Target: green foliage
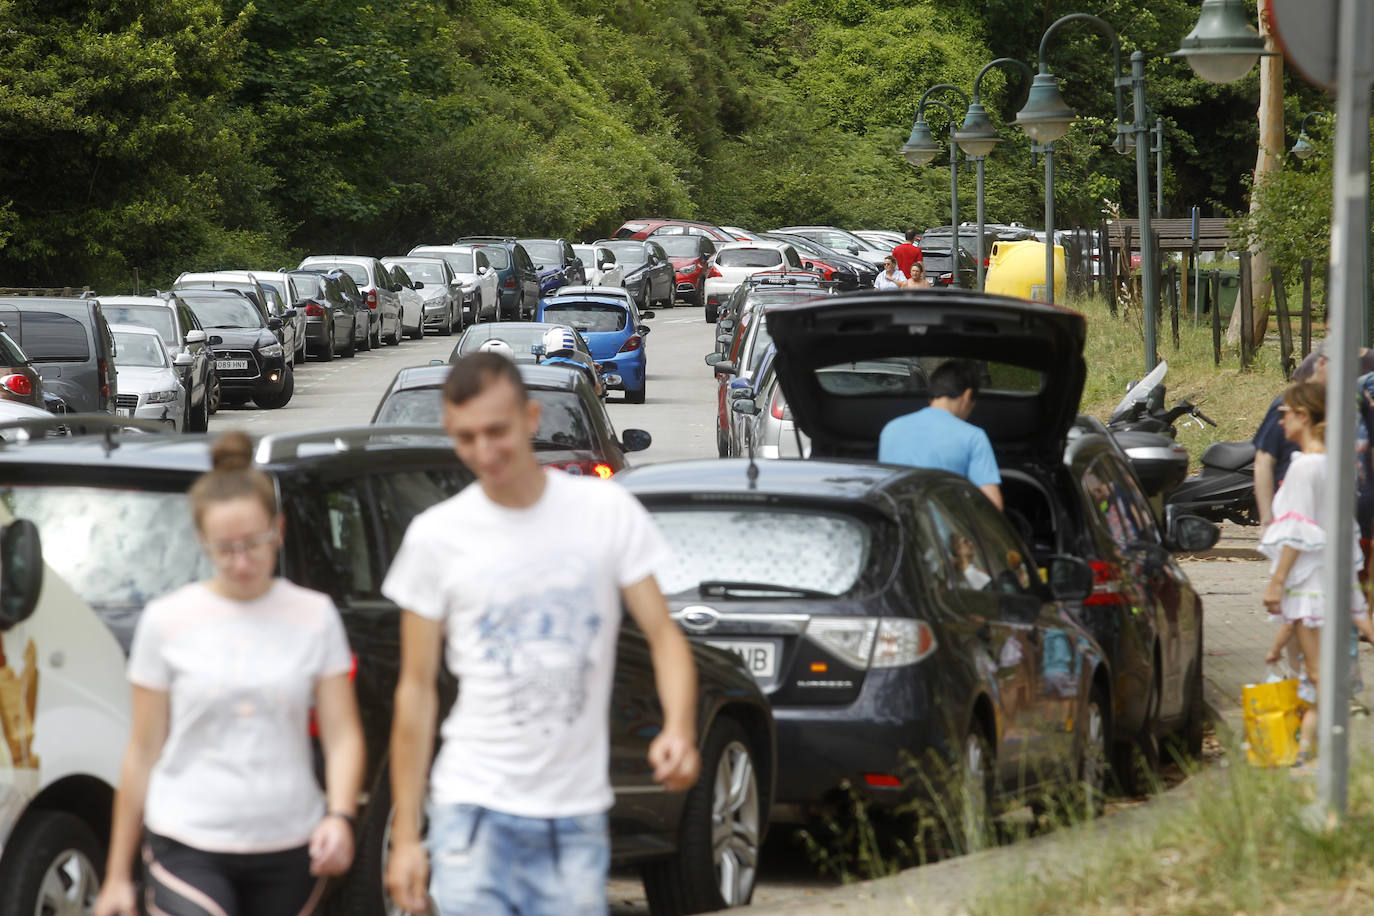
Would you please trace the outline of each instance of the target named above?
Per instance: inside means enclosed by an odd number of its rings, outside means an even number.
[[[1006,54],[1034,63],[1041,31],[1078,0],[666,0],[17,0],[0,0],[7,51],[0,68],[0,275],[7,284],[127,286],[132,267],[156,283],[182,269],[283,262],[301,250],[391,252],[476,231],[585,237],[611,232],[629,215],[674,214],[762,228],[801,221],[918,229],[950,221],[948,161],[914,170],[897,155],[923,91],[940,82],[969,91],[981,62]],[[1254,141],[1253,80],[1233,88],[1202,85],[1178,62],[1150,60],[1150,103],[1169,124],[1167,186],[1172,208],[1199,202],[1230,211],[1242,210]],[[1076,24],[1055,35],[1049,57],[1067,98],[1083,116],[1055,151],[1059,225],[1097,223],[1104,198],[1133,206],[1134,164],[1111,151],[1114,111],[1109,47],[1095,31]],[[1007,126],[1025,93],[1022,75],[997,69],[984,80],[983,99],[1007,138],[986,162],[987,218],[1039,223],[1044,180],[1023,134]],[[1128,49],[1169,50],[1196,18],[1191,0],[1098,0],[1091,8],[1118,28]],[[974,216],[974,175],[970,166],[959,174],[961,220]],[[947,137],[947,115],[934,105],[927,117],[938,137]],[[964,104],[951,92],[935,96],[962,118]]]

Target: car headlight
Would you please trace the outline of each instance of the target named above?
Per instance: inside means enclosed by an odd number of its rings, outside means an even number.
[[[151,404],[157,404],[174,402],[178,399],[179,389],[172,389],[170,390],[157,391],[146,394],[146,403]]]
[[[276,343],[260,348],[258,352],[260,356],[270,358],[283,356],[284,352],[282,345],[280,343]]]

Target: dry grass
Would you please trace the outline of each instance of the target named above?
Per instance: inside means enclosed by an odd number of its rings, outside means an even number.
[[[1048,879],[1024,872],[1005,875],[1006,882],[972,909],[980,916],[1074,913],[1131,916],[1138,914],[1309,914],[1374,912],[1374,865],[1369,852],[1374,842],[1374,769],[1365,758],[1351,768],[1349,817],[1332,831],[1310,829],[1309,807],[1315,798],[1314,779],[1294,780],[1287,771],[1267,771],[1244,766],[1215,769],[1203,777],[1210,781],[1183,810],[1161,822],[1156,829],[1127,843],[1093,853],[1080,874],[1071,879]],[[1231,760],[1245,759],[1233,750]]]
[[[1180,348],[1175,351],[1167,313],[1158,328],[1157,345],[1161,358],[1169,362],[1167,404],[1186,398],[1220,425],[1201,429],[1190,421],[1179,424],[1179,439],[1196,461],[1205,447],[1215,441],[1250,440],[1269,404],[1287,383],[1279,363],[1277,344],[1269,343],[1256,355],[1249,370],[1240,371],[1237,351],[1224,349],[1221,367],[1214,364],[1210,326],[1203,320],[1195,329],[1190,316],[1180,316]],[[1106,420],[1131,383],[1145,374],[1143,330],[1139,309],[1113,319],[1101,298],[1079,299],[1064,303],[1088,318],[1088,337],[1085,354],[1089,370],[1080,410]]]

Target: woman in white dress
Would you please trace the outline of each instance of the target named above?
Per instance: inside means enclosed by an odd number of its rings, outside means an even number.
[[[1352,522],[1349,532],[1333,532],[1325,515],[1325,489],[1329,467],[1324,443],[1326,386],[1313,382],[1294,383],[1284,394],[1279,420],[1286,438],[1301,449],[1294,457],[1273,502],[1273,519],[1258,547],[1271,561],[1271,578],[1262,598],[1267,611],[1294,627],[1310,681],[1315,691],[1319,674],[1319,629],[1323,625],[1326,600],[1323,590],[1323,556],[1328,536],[1348,539],[1353,562],[1350,587],[1353,614],[1363,625],[1366,605],[1356,577],[1361,558],[1357,529]],[[1311,759],[1316,725],[1315,704],[1309,706],[1302,723],[1300,760]]]

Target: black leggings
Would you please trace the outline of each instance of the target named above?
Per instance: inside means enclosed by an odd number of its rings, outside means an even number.
[[[306,916],[314,911],[324,888],[324,881],[309,874],[309,852],[306,846],[271,853],[237,854],[205,852],[149,832],[145,845],[146,905],[149,916]]]

